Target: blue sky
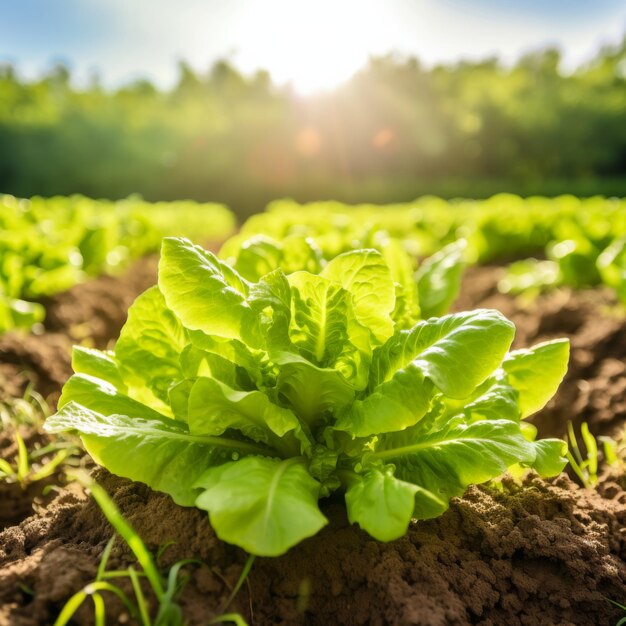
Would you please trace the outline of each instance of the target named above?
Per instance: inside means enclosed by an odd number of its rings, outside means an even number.
[[[498,55],[510,62],[526,51],[548,44],[561,46],[569,68],[588,59],[602,44],[618,42],[626,31],[626,3],[622,0],[198,0],[7,0],[0,2],[0,61],[13,61],[24,76],[35,76],[58,59],[70,64],[80,81],[97,69],[107,85],[114,85],[145,76],[166,86],[176,78],[176,60],[183,58],[199,69],[207,68],[214,59],[226,56],[246,72],[264,66],[281,82],[291,81],[304,92],[329,87],[348,77],[372,55],[394,51],[418,56],[427,63]]]

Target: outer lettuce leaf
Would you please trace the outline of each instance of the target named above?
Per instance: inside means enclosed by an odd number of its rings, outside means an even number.
[[[567,443],[559,439],[544,439],[533,442],[536,456],[534,461],[531,466],[539,474],[544,477],[549,477],[558,475],[564,468],[568,461],[566,457],[567,451]]]
[[[217,534],[222,540],[239,545],[250,552],[263,556],[276,556],[282,554],[298,542],[317,533],[328,521],[320,511],[317,504],[320,484],[312,478],[299,458],[295,458],[282,461],[259,457],[249,457],[207,470],[195,484],[205,490],[196,499],[197,506],[208,511],[211,523]]]
[[[401,430],[414,424],[427,413],[436,390],[432,383],[449,398],[466,398],[495,370],[513,339],[513,325],[495,311],[479,310],[474,312],[453,315],[418,323],[412,330],[398,332],[383,346],[375,351],[370,376],[371,393],[362,400],[357,400],[337,421],[336,428],[358,437]]]
[[[440,418],[441,423],[453,417],[461,415],[467,423],[487,419],[504,419],[519,422],[521,415],[518,401],[519,393],[511,386],[502,370],[498,370],[495,374],[479,385],[469,397],[462,400],[456,400],[441,397],[443,408]],[[524,422],[524,426],[531,424]]]
[[[115,348],[115,356],[126,384],[129,388],[129,395],[148,404],[155,405],[162,410],[163,405],[167,406],[169,387],[183,378],[180,363],[180,355],[188,343],[187,332],[178,319],[167,307],[165,301],[158,287],[154,286],[139,296],[129,309],[127,322],[123,328]],[[151,394],[158,402],[151,401]],[[146,388],[152,393],[145,394]]]
[[[64,386],[57,406],[62,407],[70,401],[78,403],[104,415],[116,414],[130,416],[142,417],[148,419],[159,419],[167,417],[146,405],[131,398],[118,390],[111,384],[103,380],[84,374],[74,374]]]
[[[466,240],[460,239],[446,246],[432,256],[425,260],[419,268],[416,275],[422,318],[445,315],[458,294],[465,265],[464,254],[466,246]]]
[[[258,343],[256,323],[246,299],[250,285],[229,266],[207,251],[185,239],[175,238],[164,238],[159,266],[159,288],[163,295],[168,306],[182,322],[185,327],[194,330],[200,330],[208,334],[228,339],[244,339],[249,343]]]
[[[118,364],[115,359],[115,353],[108,351],[102,351],[81,346],[74,346],[72,352],[72,367],[75,372],[85,374],[100,379],[109,383],[114,386],[117,390],[127,392],[125,381],[124,383]]]
[[[398,538],[405,534],[413,514],[415,503],[415,494],[420,490],[419,486],[398,479],[393,476],[392,468],[379,469],[375,467],[361,475],[348,486],[345,498],[350,523],[356,523],[372,536],[381,541],[390,541]]]
[[[503,474],[508,467],[518,462],[530,465],[534,463],[536,456],[534,445],[522,436],[518,423],[506,420],[478,421],[466,426],[461,420],[451,420],[445,428],[422,437],[417,441],[407,438],[401,433],[380,436],[372,458],[396,465],[395,477],[422,487],[446,502],[452,497],[462,495],[468,485],[482,483]],[[415,517],[422,519],[429,518],[433,510],[423,508],[420,502],[416,501]]]
[[[393,377],[397,371],[405,368],[411,363],[420,369],[447,396],[453,398],[465,398],[495,370],[502,360],[513,339],[514,325],[495,310],[479,309],[471,312],[454,314],[418,323],[411,330],[398,332],[383,346],[375,351],[370,376],[370,388],[374,388]]]
[[[550,398],[554,395],[567,371],[569,356],[569,341],[565,339],[558,339],[535,345],[529,349],[517,350],[507,355],[502,366],[507,375],[508,382],[515,388],[519,395],[518,401],[521,411],[521,417],[525,418],[543,408]]]
[[[75,431],[80,435],[88,452],[97,463],[106,467],[115,474],[145,483],[154,489],[170,494],[176,503],[186,506],[192,506],[199,491],[193,484],[208,467],[230,461],[233,453],[239,455],[264,452],[263,448],[246,442],[223,438],[197,436],[190,434],[186,426],[178,421],[165,418],[145,418],[132,415],[104,414],[89,409],[71,401],[46,421],[45,429],[49,432]]]

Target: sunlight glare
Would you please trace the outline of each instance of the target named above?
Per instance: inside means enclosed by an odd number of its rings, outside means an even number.
[[[374,4],[365,0],[319,0],[315,1],[268,0],[251,3],[239,17],[245,43],[237,57],[245,64],[268,68],[274,78],[280,82],[292,82],[296,90],[303,95],[329,90],[350,78],[367,60],[371,47],[371,40],[377,29],[382,28]]]

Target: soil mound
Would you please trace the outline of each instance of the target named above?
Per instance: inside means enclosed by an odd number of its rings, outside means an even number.
[[[127,317],[127,310],[136,297],[146,289],[156,283],[158,257],[152,256],[137,261],[124,275],[115,277],[111,276],[102,276],[76,286],[43,302],[46,308],[46,316],[44,324],[47,331],[64,333],[75,341],[88,340],[94,347],[106,348],[112,340],[116,339]]]
[[[232,609],[240,611],[251,624],[333,624],[500,625],[609,624],[621,614],[606,599],[624,600],[626,581],[625,493],[613,482],[604,497],[577,487],[565,476],[548,482],[532,476],[521,486],[505,479],[501,490],[473,487],[439,519],[413,524],[405,538],[388,544],[379,543],[348,523],[341,503],[328,502],[324,510],[331,522],[322,532],[278,558],[258,558]],[[79,493],[64,490],[41,516],[35,516],[0,534],[0,622],[28,626],[51,623],[66,599],[94,577],[100,553],[112,532],[96,505]],[[205,624],[220,610],[245,561],[244,553],[217,540],[203,512],[174,506],[170,498],[98,470],[98,478],[114,496],[119,507],[154,552],[170,540],[177,542],[165,550],[159,564],[165,567],[182,558],[202,558],[209,567],[193,567],[181,601],[190,626]],[[111,568],[131,561],[127,547],[118,542],[114,550]],[[91,608],[85,607],[75,623],[92,624]]]

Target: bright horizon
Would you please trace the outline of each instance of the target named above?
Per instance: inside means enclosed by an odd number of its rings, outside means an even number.
[[[129,3],[122,0],[23,0],[0,5],[0,62],[13,62],[22,76],[35,77],[60,60],[69,65],[79,83],[85,81],[95,70],[107,86],[115,86],[145,77],[164,87],[173,84],[177,75],[177,61],[186,60],[196,71],[204,71],[219,58],[226,58],[245,74],[265,68],[278,84],[291,83],[302,95],[334,88],[367,63],[368,58],[393,52],[419,58],[427,64],[498,56],[508,64],[526,52],[553,45],[563,51],[565,69],[571,69],[590,59],[604,45],[619,44],[626,31],[626,4],[613,0],[599,0],[595,3],[555,0],[529,0],[522,5],[511,0],[274,0],[186,0],[182,2],[138,0]]]

